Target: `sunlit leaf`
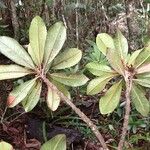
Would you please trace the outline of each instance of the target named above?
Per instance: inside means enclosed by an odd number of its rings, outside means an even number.
[[[32,110],[37,104],[39,100],[41,92],[42,85],[41,81],[36,81],[36,83],[32,88],[30,91],[30,92],[26,98],[24,98],[26,99],[22,101],[22,104],[26,112],[28,112]]]
[[[82,56],[82,54],[81,50],[80,50],[76,48],[72,48],[70,49],[65,51],[60,54],[55,58],[53,63],[52,65],[52,69],[63,69],[68,68],[77,64],[80,60]]]
[[[149,72],[150,74],[150,63],[146,64],[145,64],[139,67],[136,71],[137,74],[145,73]]]
[[[93,75],[98,76],[103,76],[107,75],[111,73],[117,73],[108,66],[104,64],[102,64],[95,62],[91,62],[87,64],[86,67]]]
[[[119,82],[114,84],[106,93],[100,100],[99,103],[99,108],[101,113],[104,114],[112,113],[117,106],[118,106],[120,97],[121,96],[122,86],[122,81]]]
[[[13,149],[12,145],[6,142],[2,141],[1,143],[0,141],[0,150],[13,150]]]
[[[146,97],[145,98],[145,94],[144,91],[140,90],[140,88],[134,84],[133,85],[131,93],[132,99],[132,100],[135,106],[135,107],[139,113],[140,112],[143,116],[147,116],[149,112],[150,107],[149,104],[150,104]]]
[[[43,59],[44,52],[45,42],[47,34],[46,26],[45,25],[41,17],[37,16],[35,17],[34,17],[31,23],[29,30],[29,38],[31,49],[30,51],[29,51],[32,58],[36,65],[40,65],[42,63]],[[32,53],[31,51],[32,49]]]
[[[112,37],[105,33],[101,33],[97,35],[96,39],[96,43],[100,51],[105,55],[106,55],[107,49],[108,48],[114,49],[115,48],[113,39],[112,38]]]
[[[110,74],[108,75],[104,75],[106,76],[96,78],[90,81],[87,87],[87,94],[89,95],[93,95],[98,93],[102,91],[106,85],[108,81],[114,77],[116,75]]]
[[[112,49],[108,49],[107,54],[106,56],[112,68],[117,72],[122,75],[124,75],[124,69],[125,71],[124,66],[124,62],[121,58],[117,51]]]
[[[132,53],[128,61],[128,65],[134,65],[136,59],[142,50],[141,48],[141,50],[137,50]]]
[[[58,107],[60,103],[60,97],[57,92],[58,91],[56,91],[50,87],[48,87],[47,97],[47,101],[46,99],[48,107],[53,111],[55,111]]]
[[[66,150],[66,136],[64,134],[60,134],[58,135],[57,135],[45,143],[44,143],[40,149],[41,150]]]
[[[36,78],[33,79],[25,82],[13,89],[13,90],[9,95],[7,99],[7,104],[9,108],[10,106],[10,108],[15,106],[23,100],[24,100],[24,98],[28,95],[30,91],[34,86],[36,82]]]
[[[118,29],[116,36],[114,40],[116,51],[120,54],[121,58],[122,59],[126,59],[128,52],[128,44],[127,40]]]
[[[144,48],[138,56],[135,61],[134,66],[135,67],[137,68],[142,65],[142,64],[150,62],[150,46],[149,46],[145,48]],[[149,62],[147,62],[147,61],[148,61]]]
[[[144,79],[146,78],[140,78],[138,79],[134,79],[134,82],[141,85],[142,86],[150,88],[150,78]]]
[[[48,32],[45,45],[44,61],[44,62],[46,66],[46,68],[50,69],[49,68],[49,66],[53,59],[54,59],[61,49],[66,39],[66,29],[62,22],[58,22],[54,24],[48,31]]]
[[[26,67],[31,68],[33,69],[34,67],[33,61],[32,60],[28,54],[20,44],[15,40],[9,37],[3,36],[1,36],[0,39],[0,52],[7,57],[16,63]]]
[[[0,65],[0,80],[9,79],[17,78],[25,76],[32,73],[32,71],[30,70],[17,65]]]
[[[52,73],[51,75],[50,73],[51,78],[63,84],[73,87],[84,85],[88,80],[88,79],[85,75],[81,74],[70,74],[68,75],[64,73]]]

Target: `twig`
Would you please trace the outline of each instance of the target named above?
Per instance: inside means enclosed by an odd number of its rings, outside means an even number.
[[[58,94],[64,102],[72,108],[72,110],[74,110],[79,116],[91,129],[101,144],[103,148],[103,150],[108,150],[108,148],[105,142],[103,137],[99,131],[98,130],[96,126],[97,125],[94,125],[92,121],[79,109],[73,104],[71,100],[67,98],[64,94],[57,89],[57,87],[52,84],[45,76],[41,76],[41,77],[47,86],[56,91],[57,91]]]
[[[125,139],[127,133],[129,120],[130,110],[130,105],[131,99],[130,101],[130,96],[132,85],[132,76],[130,72],[126,72],[125,75],[126,88],[126,92],[125,94],[126,100],[125,113],[123,126],[122,131],[121,138],[118,145],[118,150],[122,150],[124,145]]]

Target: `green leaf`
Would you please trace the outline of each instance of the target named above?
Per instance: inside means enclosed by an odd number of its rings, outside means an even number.
[[[107,54],[106,56],[111,66],[115,71],[124,76],[124,70],[125,72],[124,66],[123,62],[124,64],[124,62],[121,58],[117,51],[112,49],[108,49]]]
[[[57,135],[45,143],[44,143],[40,149],[41,150],[66,150],[66,136],[64,134],[60,134],[58,135]]]
[[[93,95],[98,93],[102,91],[105,87],[109,80],[113,78],[115,75],[113,74],[108,74],[107,76],[105,75],[106,76],[96,78],[90,81],[87,87],[87,94],[89,95]]]
[[[56,86],[59,91],[61,91],[64,95],[70,99],[71,97],[69,92],[65,85],[61,84],[61,83],[54,80],[50,81]]]
[[[144,73],[148,73],[149,72],[150,74],[150,63],[146,64],[145,64],[141,66],[138,68],[137,67],[136,73],[139,74]]]
[[[30,91],[34,86],[36,82],[36,78],[33,79],[28,81],[27,81],[23,83],[15,88],[14,89],[9,95],[7,99],[7,103],[8,107],[12,108],[13,107],[15,106],[23,100],[24,100],[27,95],[28,95]]]
[[[134,65],[136,59],[139,55],[142,50],[141,48],[141,50],[137,50],[133,52],[128,61],[128,65]]]
[[[72,86],[70,87],[75,87],[83,85],[88,81],[88,79],[85,75],[81,74],[70,74],[68,75],[64,73],[53,73],[49,75],[51,76],[51,78],[65,85]]]
[[[138,56],[135,61],[134,67],[137,68],[142,65],[142,64],[150,62],[150,46],[149,46],[145,48],[144,48]],[[148,61],[149,62],[147,62],[147,61]]]
[[[26,67],[34,69],[33,68],[35,67],[32,60],[28,54],[20,44],[15,40],[9,37],[3,36],[1,36],[0,39],[0,52],[7,57],[16,63]]]
[[[150,78],[146,79],[145,78],[141,78],[139,79],[134,79],[134,82],[141,85],[142,86],[150,88]]]
[[[40,98],[41,91],[42,85],[41,81],[38,80],[38,82],[37,80],[35,85],[34,85],[30,91],[30,92],[27,96],[22,102],[23,107],[27,113],[28,112],[31,111],[37,104]]]
[[[54,59],[61,49],[66,39],[66,29],[62,22],[58,22],[56,23],[49,29],[46,40],[45,46],[44,61],[45,64],[47,69],[49,69],[50,64],[52,61]]]
[[[86,67],[93,75],[98,76],[103,76],[107,75],[111,73],[117,73],[108,66],[104,64],[102,64],[95,62],[91,62],[87,64]]]
[[[47,101],[46,99],[48,107],[53,111],[57,110],[58,107],[60,103],[60,97],[57,92],[58,91],[53,90],[52,88],[48,87],[47,97]]]
[[[115,49],[114,42],[112,38],[112,37],[105,33],[101,33],[97,35],[96,39],[96,43],[100,51],[105,55],[106,55],[107,49],[108,48]]]
[[[100,100],[99,103],[99,108],[101,113],[104,114],[112,113],[117,106],[118,105],[121,94],[122,88],[122,81],[118,81],[120,82],[114,84]]]
[[[0,150],[13,150],[13,149],[12,145],[6,142],[2,141],[1,143],[0,141]]]
[[[10,79],[22,77],[32,73],[34,73],[30,70],[17,65],[0,65],[0,80]]]
[[[114,40],[116,50],[118,51],[121,57],[121,59],[126,59],[128,52],[128,44],[127,40],[118,29],[117,32],[116,36]]]
[[[135,107],[139,113],[140,112],[143,116],[147,116],[149,112],[150,106],[149,107],[149,102],[145,96],[145,95],[144,91],[140,90],[140,88],[134,84],[133,85],[131,93],[132,99],[132,100],[135,106]]]
[[[29,51],[32,58],[36,65],[40,65],[41,64],[43,60],[44,50],[45,44],[47,33],[46,27],[41,17],[37,16],[35,17],[34,17],[31,23],[29,30],[29,38],[31,49]]]
[[[80,50],[76,48],[72,48],[63,52],[55,58],[53,63],[52,65],[52,69],[63,69],[71,67],[77,64],[80,60],[82,56],[82,54],[81,50]]]

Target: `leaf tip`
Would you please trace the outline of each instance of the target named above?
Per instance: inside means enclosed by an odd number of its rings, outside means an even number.
[[[12,107],[13,103],[15,99],[15,96],[11,95],[9,95],[7,99],[7,105],[8,107]]]

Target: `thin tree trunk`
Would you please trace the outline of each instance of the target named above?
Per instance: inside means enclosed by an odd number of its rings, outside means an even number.
[[[96,125],[94,125],[92,121],[79,109],[72,103],[70,99],[69,100],[66,96],[65,97],[63,93],[58,90],[56,86],[55,86],[44,76],[40,77],[42,78],[46,85],[56,91],[57,91],[58,94],[64,102],[72,108],[79,116],[91,129],[99,141],[103,148],[103,150],[109,150],[105,142],[103,137],[97,128]]]

